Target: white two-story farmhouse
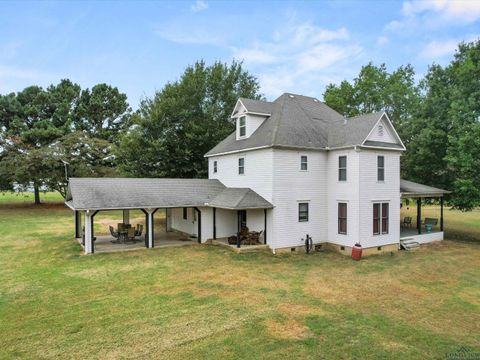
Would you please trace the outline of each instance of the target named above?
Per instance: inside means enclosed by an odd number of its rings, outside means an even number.
[[[251,231],[261,231],[260,242],[267,245],[275,253],[279,251],[295,251],[303,248],[307,233],[315,245],[349,253],[354,243],[360,243],[367,253],[399,250],[401,238],[421,243],[443,238],[443,205],[441,219],[422,219],[421,199],[425,197],[443,197],[445,191],[414,183],[400,180],[400,158],[405,147],[385,112],[369,114],[347,119],[315,98],[285,93],[272,102],[243,99],[238,100],[231,116],[236,125],[235,131],[207,153],[210,179],[71,179],[67,205],[76,211],[76,234],[80,236],[81,213],[85,214],[85,252],[93,252],[95,247],[93,240],[93,218],[99,210],[123,209],[128,223],[128,210],[141,208],[146,217],[145,247],[154,247],[155,242],[153,217],[157,208],[166,208],[166,231],[176,230],[196,237],[200,243],[236,236],[244,226]],[[417,199],[418,210],[415,228],[407,227],[401,235],[401,197]],[[433,222],[427,234],[422,226],[426,220]]]

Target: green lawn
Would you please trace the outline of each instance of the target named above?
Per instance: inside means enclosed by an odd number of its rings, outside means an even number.
[[[215,246],[200,245],[87,256],[82,255],[80,247],[73,239],[72,212],[62,206],[47,205],[37,206],[0,206],[0,358],[70,358],[127,359],[131,358],[200,359],[429,359],[443,359],[445,355],[464,345],[480,352],[480,242],[459,242],[447,241],[412,252],[401,252],[392,256],[375,256],[356,262],[335,253],[272,255],[268,253],[235,254]],[[113,220],[120,219],[120,213],[112,213]],[[459,223],[465,214],[457,213]]]
[[[34,192],[13,192],[7,191],[5,192],[0,192],[0,204],[16,204],[20,203],[27,204],[34,204]],[[49,203],[50,202],[63,202],[63,198],[59,192],[40,192],[40,201]]]

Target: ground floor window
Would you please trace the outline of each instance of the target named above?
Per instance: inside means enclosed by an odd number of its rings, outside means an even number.
[[[338,233],[341,234],[347,234],[347,203],[338,203]]]
[[[187,216],[188,216],[187,212],[187,208],[185,206],[183,209],[183,219],[186,220],[187,220]]]
[[[388,234],[389,230],[389,203],[373,203],[373,234],[375,235],[384,234]]]
[[[299,216],[299,222],[307,222],[309,218],[309,204],[307,203],[300,203],[298,204]]]

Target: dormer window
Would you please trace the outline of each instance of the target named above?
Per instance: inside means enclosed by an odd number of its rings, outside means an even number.
[[[213,163],[213,172],[216,173],[217,173],[217,163],[216,159]]]
[[[245,116],[241,116],[239,119],[239,136],[242,137],[246,136],[246,118]]]

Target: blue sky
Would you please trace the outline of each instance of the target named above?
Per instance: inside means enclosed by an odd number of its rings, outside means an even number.
[[[472,41],[480,36],[480,1],[447,1],[443,0],[421,1],[337,1],[333,2],[293,1],[223,1],[194,0],[161,2],[146,1],[92,2],[76,1],[0,2],[0,94],[16,91],[33,84],[47,86],[66,77],[86,88],[102,82],[116,86],[128,95],[131,106],[136,108],[142,96],[150,96],[167,82],[178,78],[185,67],[202,58],[208,63],[218,60],[229,62],[234,58],[244,61],[244,66],[259,79],[262,93],[269,99],[274,99],[285,91],[321,97],[327,84],[352,79],[363,65],[372,60],[375,64],[386,63],[389,70],[410,62],[420,77],[432,62],[444,64],[449,62],[459,41]]]

